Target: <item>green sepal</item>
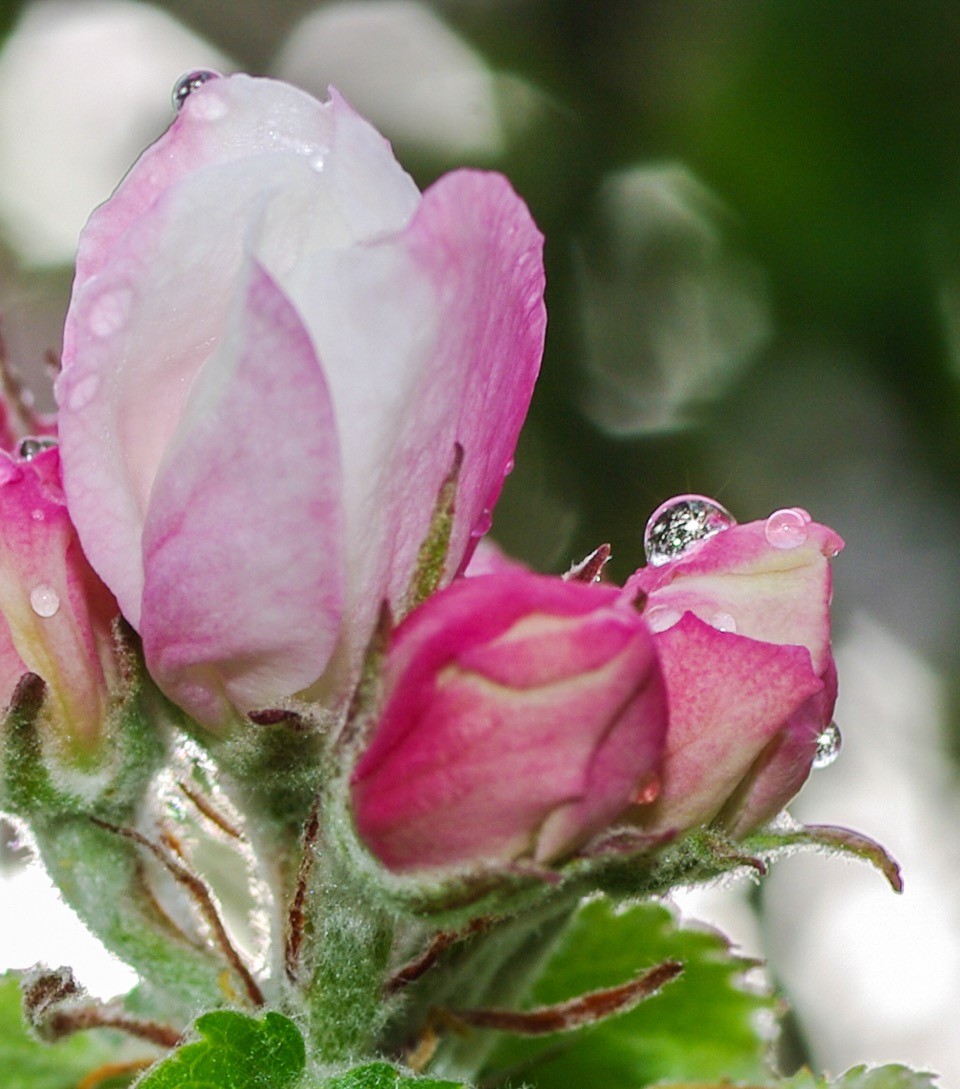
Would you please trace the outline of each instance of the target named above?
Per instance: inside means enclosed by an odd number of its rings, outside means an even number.
[[[318,1089],[408,1089],[464,1089],[463,1083],[431,1078],[405,1075],[392,1065],[384,1062],[377,1062],[356,1067],[351,1070],[331,1077],[319,1083]]]
[[[216,1011],[202,1015],[195,1021],[194,1029],[202,1038],[183,1045],[148,1071],[136,1084],[138,1089],[292,1089],[300,1080],[306,1064],[305,1046],[299,1031],[292,1021],[276,1012],[269,1012],[260,1020],[232,1011]]]
[[[29,672],[19,680],[0,729],[3,747],[0,805],[30,822],[88,814],[122,822],[136,809],[165,753],[167,725],[183,716],[158,690],[146,670],[138,636],[120,619],[114,625],[114,652],[120,668],[120,681],[111,696],[101,738],[93,753],[85,753],[82,761],[75,760],[60,733],[63,727],[49,720],[47,687],[40,677]]]
[[[861,833],[843,827],[823,825],[800,826],[783,817],[780,821],[745,838],[741,843],[741,849],[769,858],[787,855],[799,848],[817,849],[829,853],[841,854],[869,863],[884,876],[894,891],[900,894],[903,890],[903,882],[899,865],[880,843]]]
[[[464,448],[456,442],[452,466],[438,493],[429,529],[419,549],[415,570],[402,607],[401,618],[423,602],[437,590],[443,580],[453,527],[459,479],[464,457]]]

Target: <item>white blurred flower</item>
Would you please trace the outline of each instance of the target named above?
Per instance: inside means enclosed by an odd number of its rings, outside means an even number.
[[[230,68],[226,57],[158,8],[129,0],[41,0],[27,7],[0,53],[0,220],[8,239],[27,263],[38,265],[72,262],[80,229],[94,206],[106,199],[131,160],[172,120],[171,89],[182,72],[195,67]]]
[[[414,0],[349,1],[322,7],[305,17],[290,35],[272,67],[276,74],[323,98],[329,83],[337,87],[357,110],[390,138],[410,148],[454,158],[467,156],[494,157],[502,151],[508,135],[506,129],[521,124],[536,95],[518,78],[492,71],[482,56],[445,24],[430,8]]]
[[[607,176],[596,197],[593,225],[584,239],[580,264],[581,310],[587,383],[582,407],[603,431],[620,436],[671,430],[688,424],[694,411],[734,379],[768,338],[769,320],[762,279],[755,268],[726,249],[719,226],[724,210],[708,190],[682,165],[632,166]]]

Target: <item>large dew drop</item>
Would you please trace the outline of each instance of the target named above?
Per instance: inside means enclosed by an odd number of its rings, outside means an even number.
[[[839,727],[832,721],[818,737],[816,751],[812,764],[813,769],[822,769],[827,767],[835,761],[840,752],[842,745],[842,738]]]
[[[176,83],[172,93],[172,102],[175,109],[179,112],[182,108],[188,97],[205,83],[213,79],[220,78],[220,73],[212,70],[194,70],[181,77]]]
[[[686,554],[699,544],[715,535],[736,525],[736,521],[731,514],[713,500],[699,495],[682,495],[669,500],[656,509],[647,523],[644,535],[644,547],[648,563],[653,566],[661,566]]]

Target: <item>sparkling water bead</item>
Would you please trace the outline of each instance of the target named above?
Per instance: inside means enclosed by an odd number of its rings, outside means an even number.
[[[181,77],[177,82],[172,93],[172,101],[175,109],[179,112],[182,108],[187,98],[202,85],[210,80],[220,78],[220,73],[210,70],[194,70]]]
[[[23,439],[19,444],[17,450],[18,456],[24,460],[31,460],[43,451],[54,447],[58,445],[57,441],[54,437],[45,436],[35,437],[31,436]]]
[[[699,495],[682,495],[669,500],[656,509],[647,522],[644,537],[644,547],[648,563],[653,566],[660,566],[681,557],[698,544],[723,531],[736,525],[736,521],[731,514],[713,500]]]
[[[839,754],[842,746],[842,738],[839,728],[835,723],[831,722],[818,737],[816,751],[812,765],[813,769],[822,769],[833,763]]]

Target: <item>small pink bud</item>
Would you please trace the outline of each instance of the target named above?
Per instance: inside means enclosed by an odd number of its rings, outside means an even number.
[[[109,688],[118,676],[112,648],[111,623],[119,611],[113,598],[92,571],[81,550],[66,507],[60,483],[59,453],[54,444],[38,443],[19,458],[0,451],[0,703],[8,705],[20,676],[29,671],[37,674],[47,683],[47,716],[62,752],[78,755],[89,751],[99,738],[106,718]]]
[[[775,816],[800,788],[817,758],[818,740],[830,724],[836,696],[836,676],[830,645],[830,560],[843,546],[842,538],[797,507],[779,510],[766,519],[739,526],[722,508],[701,496],[687,496],[663,505],[653,519],[660,535],[647,541],[650,563],[628,581],[628,593],[646,595],[645,615],[653,631],[669,694],[670,716],[661,794],[654,804],[637,811],[639,821],[654,830],[684,830],[716,820],[734,835],[743,835]]]
[[[644,621],[616,588],[571,582],[516,570],[460,580],[427,600],[396,631],[385,665],[383,709],[374,735],[352,777],[353,806],[360,836],[385,866],[399,872],[529,859],[546,864],[565,857],[616,819],[657,776],[666,726],[666,697],[652,638]]]

